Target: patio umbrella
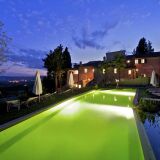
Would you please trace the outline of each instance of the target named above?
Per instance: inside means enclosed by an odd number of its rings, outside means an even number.
[[[154,70],[153,69],[151,77],[150,84],[155,87],[158,86],[158,82],[156,74]]]
[[[73,75],[72,71],[69,76],[69,87],[72,88],[74,84]]]
[[[39,102],[40,100],[40,96],[42,93],[42,85],[40,76],[40,72],[38,70],[36,73],[35,81],[33,89],[33,92],[34,94],[39,96]]]

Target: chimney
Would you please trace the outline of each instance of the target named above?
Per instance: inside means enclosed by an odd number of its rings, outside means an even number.
[[[82,65],[82,61],[81,60],[79,64],[80,64],[81,67]]]

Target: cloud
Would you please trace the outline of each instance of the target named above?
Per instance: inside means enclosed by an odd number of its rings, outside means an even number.
[[[42,59],[43,59],[47,52],[46,51],[31,49],[17,49],[19,50],[9,51],[8,50],[7,56],[9,61],[13,62],[18,65],[21,66],[25,66],[31,68],[39,68],[39,69],[43,68],[43,63]]]
[[[74,43],[78,48],[82,49],[86,49],[86,47],[94,48],[99,50],[100,49],[104,49],[105,47],[101,44],[104,37],[106,37],[112,29],[114,29],[118,24],[118,22],[114,22],[116,23],[106,23],[105,27],[104,27],[101,29],[93,31],[90,34],[89,31],[88,32],[87,28],[83,28],[81,32],[80,36],[72,36],[72,39]]]
[[[1,76],[34,76],[37,70],[37,69],[38,68],[30,68],[26,66],[22,65],[19,65],[11,62],[7,62],[10,64],[6,64],[2,66],[1,65],[1,70],[5,72],[1,73]],[[43,69],[38,69],[39,70],[41,74],[41,76],[42,76],[46,75],[47,71]]]

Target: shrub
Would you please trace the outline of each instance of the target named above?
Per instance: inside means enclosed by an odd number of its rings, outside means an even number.
[[[155,103],[152,101],[140,99],[139,105],[140,109],[146,112],[152,112],[150,113],[157,112],[159,110],[160,110],[159,106],[158,108],[159,104],[157,103]]]
[[[128,79],[130,80],[125,79],[119,82],[120,85],[127,85],[140,86],[144,86],[149,84],[149,78],[147,77],[138,77],[140,78],[132,79]]]

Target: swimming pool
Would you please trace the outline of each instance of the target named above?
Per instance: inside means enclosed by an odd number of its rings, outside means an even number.
[[[30,159],[35,160],[52,160],[50,159],[59,160],[106,160],[143,160],[144,157],[138,132],[132,108],[132,102],[135,94],[134,90],[97,90],[79,96],[66,101],[26,120],[1,132],[0,133],[0,159],[5,160],[26,160]]]

